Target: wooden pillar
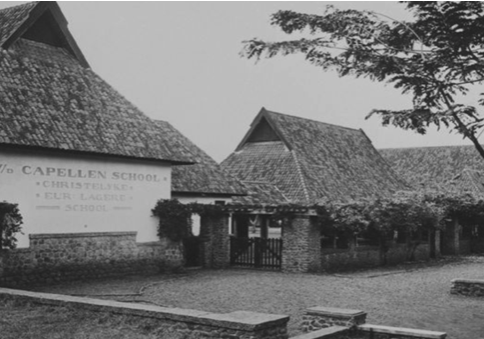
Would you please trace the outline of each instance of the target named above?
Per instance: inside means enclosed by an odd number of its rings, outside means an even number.
[[[441,257],[441,231],[439,230],[434,231],[435,237],[433,240],[434,252],[433,251],[434,256],[436,259]]]
[[[320,229],[316,222],[316,218],[305,215],[296,215],[283,226],[282,272],[315,272],[320,271],[321,267]]]
[[[268,227],[269,221],[269,220],[267,216],[265,215],[260,215],[260,238],[265,239],[269,238],[268,237],[268,231],[269,225]]]

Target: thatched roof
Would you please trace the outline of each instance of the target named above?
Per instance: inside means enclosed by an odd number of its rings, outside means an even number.
[[[245,195],[247,190],[240,182],[225,171],[211,157],[182,134],[170,124],[164,121],[155,121],[156,125],[160,130],[160,133],[169,138],[174,152],[188,158],[192,159],[197,163],[192,165],[172,166],[172,193],[180,195],[194,194],[201,195]]]
[[[54,150],[60,152],[106,155],[120,157],[136,158],[177,163],[192,163],[191,159],[174,152],[170,139],[144,114],[92,71],[67,28],[67,23],[56,2],[37,2],[0,10],[0,146]]]
[[[222,166],[242,181],[257,182],[265,182],[275,185],[291,203],[313,204],[328,200],[347,200],[383,196],[407,188],[391,168],[376,150],[363,131],[324,123],[269,111],[263,108],[252,123],[250,129],[234,153],[222,162]]]
[[[233,197],[232,202],[233,204],[246,205],[267,205],[271,206],[286,205],[290,203],[290,201],[275,185],[265,182],[249,182],[245,181],[247,182],[242,182],[247,192],[247,196],[239,196]]]
[[[438,147],[399,148],[391,149],[383,149],[379,150],[382,155],[394,169],[400,177],[415,189],[423,189],[421,188],[433,189],[480,193],[484,188],[482,179],[484,172],[484,160],[473,146],[442,146]]]

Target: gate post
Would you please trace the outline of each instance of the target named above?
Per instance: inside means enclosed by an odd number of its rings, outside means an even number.
[[[295,215],[288,223],[283,225],[282,270],[284,272],[317,272],[321,270],[321,257],[320,230],[315,218],[308,215]]]
[[[227,214],[214,216],[212,215],[201,216],[200,224],[201,252],[201,258],[202,266],[206,268],[224,268],[229,266],[230,260],[230,252],[229,219],[229,215]]]

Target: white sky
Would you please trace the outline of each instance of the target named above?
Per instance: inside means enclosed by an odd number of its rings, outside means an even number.
[[[362,79],[340,78],[334,73],[324,72],[294,56],[263,60],[259,63],[239,57],[243,41],[256,37],[266,40],[291,39],[269,24],[270,15],[281,8],[310,13],[322,13],[327,2],[73,2],[58,2],[69,23],[69,28],[94,71],[150,117],[168,121],[220,163],[233,151],[248,129],[251,122],[261,108],[354,128],[362,128],[378,148],[470,144],[460,137],[443,130],[424,136],[390,127],[382,127],[377,116],[365,121],[366,114],[374,108],[401,109],[410,108],[411,100],[392,87]],[[402,5],[395,2],[330,2],[340,8],[370,9],[398,19],[407,17]],[[0,2],[1,9],[21,2]]]

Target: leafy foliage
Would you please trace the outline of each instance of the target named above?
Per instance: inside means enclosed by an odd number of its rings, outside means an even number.
[[[371,221],[368,214],[368,204],[364,201],[355,201],[347,203],[341,204],[336,204],[329,207],[329,221],[326,225],[322,224],[322,230],[325,235],[330,236],[335,236],[341,238],[349,238],[366,231]]]
[[[324,208],[330,211],[328,216],[321,223],[323,233],[331,236],[372,234],[383,239],[388,239],[392,237],[395,231],[410,235],[414,235],[422,232],[436,230],[444,230],[446,222],[457,220],[464,227],[471,227],[484,223],[484,201],[480,200],[469,194],[457,195],[452,195],[434,191],[427,192],[400,192],[389,198],[329,205]]]
[[[17,204],[8,203],[4,201],[5,202],[0,202],[0,250],[5,248],[12,249],[16,247],[16,234],[20,232],[21,234],[21,226],[23,223],[23,219],[19,211]]]
[[[158,235],[161,238],[169,238],[170,240],[178,242],[192,235],[191,222],[191,212],[185,207],[187,206],[174,199],[170,200],[159,200],[152,212],[153,215],[159,218]]]
[[[192,214],[198,214],[203,217],[214,217],[226,214],[222,205],[206,204],[193,203],[185,204],[180,203],[177,199],[163,199],[158,201],[154,209],[152,209],[152,215],[159,218],[158,236],[162,238],[166,237],[174,241],[178,242],[193,236],[192,231]]]
[[[484,3],[480,2],[404,2],[407,10],[413,14],[414,20],[410,22],[397,21],[385,15],[369,11],[340,10],[328,5],[323,15],[297,13],[292,11],[280,11],[272,15],[270,22],[288,34],[309,32],[309,38],[276,42],[267,42],[257,39],[245,41],[242,55],[248,58],[257,58],[302,53],[308,62],[325,70],[334,70],[341,76],[365,77],[375,81],[386,82],[405,93],[411,93],[413,97],[413,108],[398,111],[375,109],[366,116],[381,115],[383,125],[391,125],[425,134],[429,126],[447,127],[473,142],[480,155],[484,158],[484,150],[477,140],[477,136],[484,128],[484,120],[476,107],[484,104],[484,98],[473,105],[465,105],[455,101],[458,95],[466,95],[471,85],[481,85],[484,80]]]
[[[444,218],[447,220],[458,220],[463,227],[469,227],[484,223],[484,201],[476,198],[476,197],[470,194],[453,195],[437,194],[429,198],[432,202],[444,209]]]
[[[406,235],[410,238],[423,232],[444,229],[446,222],[457,219],[463,227],[473,227],[484,222],[484,201],[480,200],[469,194],[458,195],[434,191],[400,192],[391,197],[383,199],[354,201],[343,203],[328,203],[309,207],[294,204],[275,207],[271,206],[229,206],[196,203],[184,204],[175,199],[158,201],[155,207],[152,211],[153,215],[159,217],[159,223],[158,236],[167,237],[175,241],[179,241],[192,236],[191,227],[191,215],[195,213],[202,216],[215,217],[234,212],[260,210],[271,214],[271,219],[280,223],[286,227],[290,225],[290,220],[297,214],[310,212],[317,219],[323,234],[329,237],[336,237],[342,239],[351,239],[357,236],[366,236],[370,235],[383,246],[385,241],[393,238],[395,231]]]

